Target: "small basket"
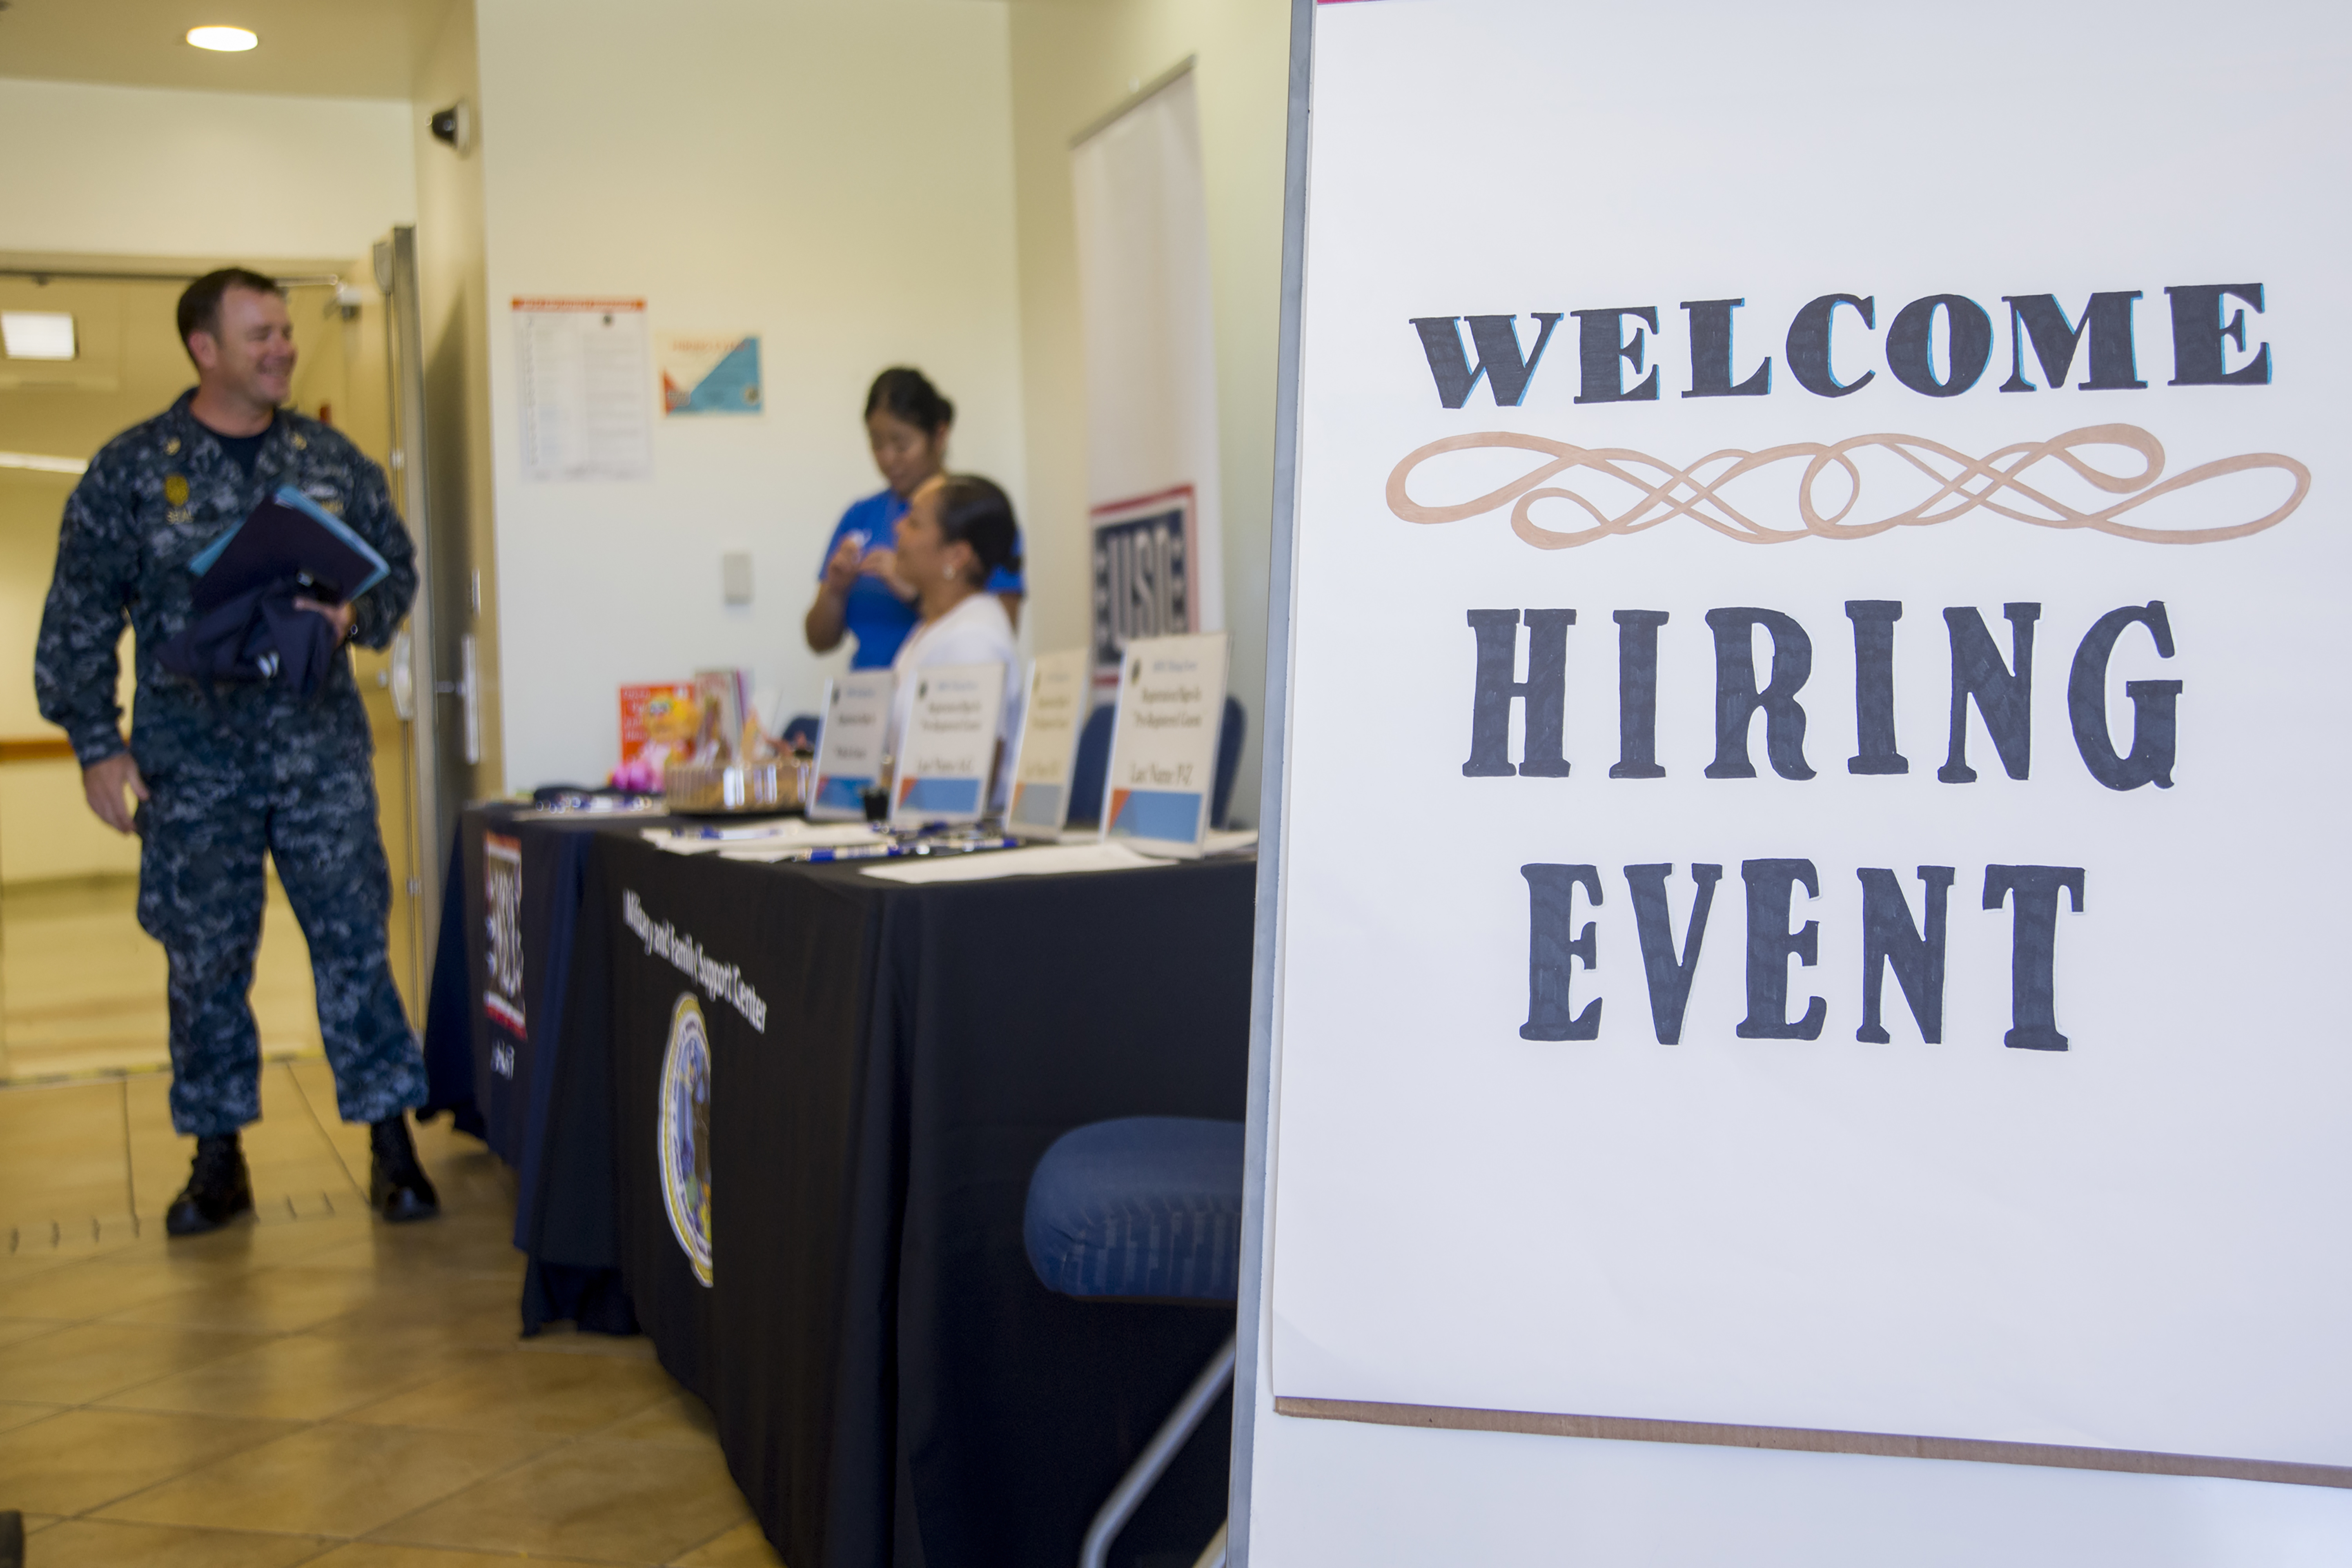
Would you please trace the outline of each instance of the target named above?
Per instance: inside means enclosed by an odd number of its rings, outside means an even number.
[[[793,758],[744,763],[700,763],[671,762],[664,766],[665,809],[677,813],[718,815],[731,814],[772,814],[803,808],[802,766]]]

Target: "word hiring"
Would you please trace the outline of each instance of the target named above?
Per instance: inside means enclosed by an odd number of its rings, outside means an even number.
[[[1578,320],[1579,404],[1656,402],[1660,396],[1661,371],[1648,363],[1651,344],[1664,331],[1659,306],[1534,312],[1533,346],[1523,350],[1516,315],[1412,317],[1443,407],[1462,408],[1482,378],[1499,406],[1519,405],[1563,313]],[[2140,290],[2094,291],[2073,317],[2053,293],[2005,295],[2011,364],[2003,394],[2040,391],[2027,373],[2024,352],[2030,343],[2046,387],[2063,389],[2081,348],[2087,368],[2081,390],[2141,390],[2134,319]],[[1881,342],[1885,367],[1903,386],[1930,397],[1955,397],[1975,387],[1992,361],[1995,335],[1992,312],[1969,296],[1939,293],[1913,300],[1893,314]],[[2173,358],[2169,385],[2259,385],[2271,381],[2270,344],[2248,345],[2247,310],[2263,313],[2265,289],[2260,283],[2168,286]],[[1783,342],[1783,364],[1798,384],[1814,395],[1836,399],[1858,392],[1876,379],[1874,368],[1841,381],[1836,366],[1839,334],[1856,340],[1878,328],[1876,297],[1841,292],[1821,295],[1796,310]],[[1763,396],[1773,391],[1773,361],[1735,362],[1734,317],[1744,298],[1680,302],[1687,321],[1688,383],[1682,398]],[[1475,362],[1465,349],[1460,325],[1466,322]],[[2231,368],[2231,349],[2245,359]]]
[[[1461,767],[1465,777],[1568,777],[1571,767],[1564,753],[1568,631],[1578,616],[1571,608],[1469,609],[1466,621],[1476,639],[1469,759]],[[1812,641],[1800,622],[1783,612],[1756,607],[1722,607],[1705,613],[1714,640],[1716,747],[1708,779],[1754,779],[1749,742],[1755,715],[1763,713],[1768,763],[1782,778],[1802,781],[1817,776],[1803,754],[1808,714],[1797,699],[1812,672]],[[2075,647],[2067,682],[2067,710],[2076,749],[2093,778],[2114,791],[2173,784],[2179,680],[2127,680],[2123,689],[2135,711],[2129,750],[2116,750],[2106,721],[2108,664],[2127,630],[2141,627],[2161,658],[2171,659],[2176,648],[2163,601],[2111,609],[2095,622]],[[2022,601],[2003,605],[2011,644],[2006,659],[1974,605],[1943,609],[1951,653],[1948,755],[1935,775],[1944,783],[1973,783],[1979,775],[1968,762],[1969,709],[1974,704],[2009,778],[2029,777],[2035,628],[2042,605]],[[1852,775],[1898,775],[1909,773],[1910,761],[1897,750],[1894,698],[1894,628],[1904,614],[1898,600],[1850,600],[1843,606],[1854,637],[1857,752],[1845,764]],[[1608,771],[1612,779],[1664,778],[1656,758],[1657,648],[1666,610],[1618,610],[1620,758]],[[1516,766],[1507,757],[1512,702],[1524,703],[1524,752]],[[1769,677],[1759,681],[1754,656],[1754,631],[1764,630],[1772,646]],[[1518,627],[1528,629],[1527,676],[1517,679]]]
[[[1864,946],[1859,1042],[1890,1043],[1881,1017],[1884,980],[1892,970],[1926,1044],[1941,1044],[1946,967],[1947,903],[1956,868],[1921,866],[1924,921],[1915,922],[1899,879],[1891,868],[1862,868]],[[1819,1039],[1826,1019],[1827,1003],[1813,995],[1797,1019],[1788,1017],[1789,959],[1809,968],[1818,962],[1819,921],[1790,930],[1794,889],[1821,895],[1814,863],[1800,858],[1744,860],[1740,871],[1746,889],[1746,1016],[1734,1031],[1742,1039]],[[1599,959],[1595,922],[1574,928],[1574,900],[1580,889],[1594,908],[1604,903],[1600,868],[1591,864],[1530,863],[1520,868],[1529,893],[1528,1016],[1520,1037],[1541,1041],[1595,1040],[1600,1035],[1603,1000],[1596,997],[1578,1010],[1570,993],[1575,964],[1592,972]],[[2010,1048],[2064,1051],[2069,1041],[2055,1026],[2054,944],[2059,899],[2065,892],[2077,914],[2083,910],[2085,872],[2082,867],[1989,864],[1981,888],[1984,910],[2012,907],[2011,1025],[2003,1040]],[[1685,937],[1676,950],[1665,888],[1672,864],[1624,866],[1656,1040],[1676,1045],[1722,866],[1695,863],[1690,868],[1696,889]]]

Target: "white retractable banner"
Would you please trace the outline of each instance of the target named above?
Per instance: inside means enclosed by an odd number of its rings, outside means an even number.
[[[2352,151],[2352,21],[2318,4],[1593,5],[1542,0],[1363,0],[1299,8],[1312,121],[1293,121],[1290,491],[1276,552],[1290,573],[1278,813],[1262,901],[1259,1276],[1247,1301],[1239,1552],[1271,1565],[1490,1561],[1776,1565],[2352,1563],[2352,1032],[2337,979],[2352,936],[2352,839],[2340,822],[2352,743],[2340,599],[2352,574],[2352,224],[2338,176]]]
[[[1118,679],[1119,652],[1129,639],[1223,629],[1219,445],[1208,230],[1195,86],[1190,69],[1181,69],[1077,142],[1072,152],[1073,199],[1086,359],[1092,626],[1097,686],[1105,695]]]

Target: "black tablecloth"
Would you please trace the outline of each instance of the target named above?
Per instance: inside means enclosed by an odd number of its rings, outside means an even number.
[[[668,855],[626,837],[593,838],[547,1123],[538,1241],[576,1266],[615,1260],[666,1366],[712,1405],[729,1462],[768,1532],[794,1568],[1057,1563],[1074,1561],[1090,1515],[1233,1324],[1230,1310],[1076,1302],[1046,1291],[1028,1270],[1020,1234],[1026,1181],[1045,1147],[1070,1127],[1126,1114],[1244,1116],[1255,867],[1234,862],[909,888],[840,868],[769,867]],[[663,1070],[681,996],[691,993],[708,1037],[711,1283],[699,1283],[666,1205],[658,1142]],[[1223,1516],[1229,1420],[1214,1416],[1120,1542],[1117,1562],[1188,1563]],[[644,917],[632,931],[622,914],[633,894]]]
[[[442,889],[443,896],[422,1039],[427,1079],[427,1099],[416,1113],[421,1121],[449,1113],[455,1130],[487,1141],[488,1130],[478,1106],[474,1076],[474,1013],[481,994],[468,974],[467,932],[470,923],[464,873],[466,834],[461,830],[453,841]]]
[[[670,826],[671,818],[647,814],[546,813],[520,804],[492,803],[467,809],[453,847],[425,1044],[430,1087],[427,1111],[450,1109],[460,1130],[475,1133],[519,1173],[514,1240],[530,1260],[521,1313],[526,1334],[559,1319],[606,1332],[633,1333],[636,1327],[612,1248],[609,1205],[591,1205],[583,1220],[579,1194],[609,1190],[608,1173],[550,1164],[547,1154],[579,1152],[548,1137],[562,1078],[555,1069],[565,1039],[576,931],[590,845],[601,835],[637,837],[646,827]],[[572,1114],[599,1119],[609,1114],[595,1089],[607,1077],[608,1050],[600,1033],[588,1042],[590,1099]],[[592,1030],[602,1029],[604,975],[592,977]],[[551,1207],[541,1201],[551,1184],[568,1195]]]

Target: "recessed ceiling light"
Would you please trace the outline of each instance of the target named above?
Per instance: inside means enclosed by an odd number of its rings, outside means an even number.
[[[69,361],[76,358],[77,350],[74,317],[67,312],[0,311],[0,348],[9,359]]]
[[[192,28],[186,35],[186,43],[197,47],[220,52],[240,52],[253,49],[258,43],[257,36],[247,28],[225,26],[207,26]]]

